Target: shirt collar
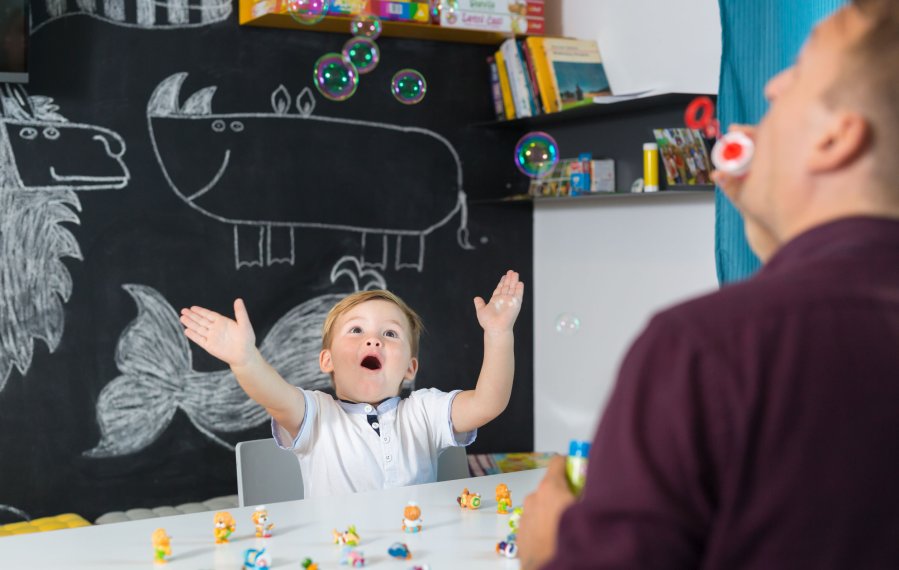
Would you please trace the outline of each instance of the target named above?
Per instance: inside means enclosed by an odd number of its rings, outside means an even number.
[[[342,400],[335,397],[335,399],[339,405],[345,412],[353,414],[360,414],[367,415],[376,414],[380,415],[396,408],[400,400],[399,396],[388,398],[382,401],[376,406],[365,403],[358,403]]]
[[[797,236],[781,247],[762,269],[764,273],[776,272],[782,269],[802,263],[827,258],[862,249],[899,248],[899,220],[885,217],[851,217],[829,222],[815,227]]]

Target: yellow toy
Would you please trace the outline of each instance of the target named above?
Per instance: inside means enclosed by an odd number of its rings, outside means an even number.
[[[360,538],[357,533],[355,525],[350,525],[346,531],[342,533],[334,529],[333,531],[334,543],[337,544],[349,546],[359,546]]]
[[[237,526],[235,520],[231,514],[225,511],[215,512],[214,519],[214,536],[216,544],[221,544],[228,543],[228,539]]]
[[[464,487],[462,494],[456,499],[461,508],[465,509],[465,508],[474,510],[480,507],[481,503],[481,497],[479,493],[470,493],[468,489]]]
[[[512,504],[510,491],[505,483],[500,483],[496,488],[497,514],[509,514]]]
[[[168,536],[163,528],[157,528],[152,534],[151,538],[154,551],[154,564],[163,564],[167,563],[166,556],[171,556],[172,553],[170,543],[170,537]]]
[[[268,538],[272,536],[271,530],[274,526],[274,523],[268,523],[269,519],[267,509],[261,505],[256,507],[255,511],[251,517],[251,518],[256,530],[256,537],[263,538]]]

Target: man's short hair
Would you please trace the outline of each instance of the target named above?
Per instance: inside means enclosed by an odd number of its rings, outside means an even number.
[[[832,102],[850,100],[858,104],[858,108],[868,119],[872,134],[876,163],[874,175],[881,186],[887,189],[897,189],[894,199],[899,199],[899,161],[895,156],[899,151],[899,2],[895,0],[851,0],[854,4],[871,23],[871,27],[864,34],[850,49],[836,84],[829,90],[828,99]]]
[[[344,298],[333,306],[328,313],[325,319],[322,330],[322,349],[329,349],[333,338],[335,323],[340,316],[359,304],[373,300],[382,300],[392,303],[398,307],[405,316],[408,322],[410,336],[409,341],[412,356],[417,358],[418,354],[420,337],[424,328],[420,316],[405,303],[401,298],[387,290],[371,290],[353,293]]]

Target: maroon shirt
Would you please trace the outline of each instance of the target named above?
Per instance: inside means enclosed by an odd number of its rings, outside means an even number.
[[[560,523],[557,557],[545,567],[555,570],[624,568],[637,569],[899,569],[899,221],[854,217],[820,226],[787,243],[753,278],[658,314],[630,349],[593,443],[583,500],[565,512]]]

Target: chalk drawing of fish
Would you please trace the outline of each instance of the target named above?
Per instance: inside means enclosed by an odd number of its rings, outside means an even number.
[[[102,437],[97,446],[82,455],[93,458],[119,456],[139,451],[154,441],[168,426],[177,410],[182,410],[197,429],[211,440],[229,449],[234,448],[216,434],[244,431],[268,420],[267,412],[244,393],[229,369],[207,372],[193,371],[191,352],[177,313],[159,292],[148,286],[129,284],[123,286],[137,303],[138,315],[120,335],[115,355],[116,364],[121,374],[104,387],[98,398],[96,414]],[[327,311],[347,293],[333,293],[319,296],[297,305],[277,321],[258,347],[264,357],[290,384],[312,390],[330,387],[330,376],[321,372],[317,361],[321,346],[321,327]],[[332,283],[345,276],[352,282],[354,290],[387,288],[383,278],[376,270],[362,268],[360,260],[348,256],[340,259],[330,272]]]

